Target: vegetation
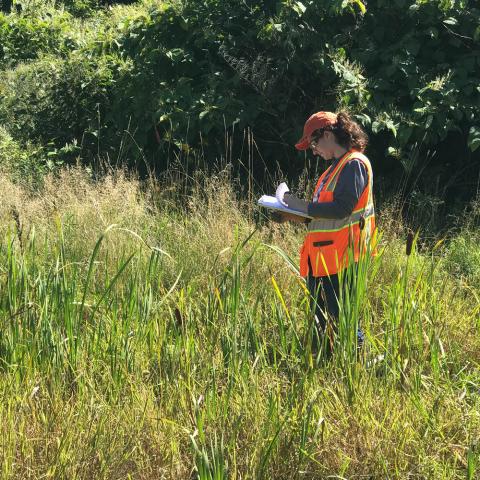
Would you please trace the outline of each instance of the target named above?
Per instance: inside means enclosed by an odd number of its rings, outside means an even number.
[[[22,1],[20,13],[0,14],[0,65],[5,70],[0,81],[0,121],[18,143],[37,142],[61,162],[74,163],[79,154],[88,165],[108,156],[141,170],[165,170],[172,155],[188,151],[192,159],[201,152],[210,163],[225,155],[225,134],[233,139],[232,157],[247,161],[244,131],[251,128],[265,164],[254,165],[254,176],[261,181],[266,166],[272,172],[279,165],[287,175],[298,175],[298,169],[291,165],[304,164],[304,156],[293,149],[306,117],[314,111],[348,108],[372,136],[370,151],[375,170],[390,194],[398,189],[391,179],[412,170],[409,192],[414,188],[440,204],[441,219],[454,208],[455,214],[476,196],[480,138],[478,107],[480,100],[480,9],[474,0],[422,0],[326,1],[193,1],[171,2],[147,0],[130,5],[105,6],[92,0],[69,0],[63,3],[37,0]],[[413,150],[418,152],[415,164],[404,163]]]
[[[475,0],[342,0],[314,1],[152,0],[109,2],[101,0],[0,0],[0,478],[216,479],[421,478],[474,480],[480,475],[480,204],[479,193],[480,10]],[[298,249],[305,233],[300,225],[273,224],[255,205],[257,195],[285,178],[299,196],[310,194],[322,166],[292,148],[310,112],[348,108],[370,134],[369,157],[374,161],[378,252],[344,273],[353,286],[340,298],[339,332],[331,362],[311,353],[313,321],[307,288],[298,273]],[[365,345],[359,354],[355,332],[359,323],[366,334]]]
[[[475,258],[479,255],[478,223],[467,226],[450,241],[441,240],[431,249],[416,237],[410,255],[405,254],[405,230],[392,209],[384,208],[380,218],[379,255],[362,263],[354,295],[344,299],[336,354],[329,364],[318,364],[310,352],[311,320],[304,283],[296,274],[297,252],[303,232],[296,227],[267,223],[234,193],[230,168],[207,176],[197,173],[194,190],[186,194],[182,175],[172,169],[169,177],[144,183],[118,170],[95,182],[86,170],[76,166],[56,176],[46,175],[42,192],[34,195],[3,177],[1,181],[0,345],[2,402],[0,407],[2,478],[322,478],[332,474],[346,478],[476,478],[479,471],[479,334],[480,302]],[[368,338],[363,356],[356,360],[353,325],[360,320]],[[371,362],[382,353],[384,362]]]

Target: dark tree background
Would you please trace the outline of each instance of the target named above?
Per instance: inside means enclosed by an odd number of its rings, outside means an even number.
[[[304,121],[313,111],[348,109],[371,136],[368,153],[374,164],[378,187],[385,196],[399,191],[399,179],[403,179],[401,190],[417,202],[443,216],[462,208],[478,193],[480,155],[480,9],[476,0],[372,0],[368,2],[332,0],[293,1],[186,0],[181,4],[164,2],[148,7],[139,3],[127,10],[112,10],[107,2],[92,0],[65,0],[66,11],[29,8],[25,2],[23,12],[0,16],[0,67],[11,72],[0,79],[0,122],[18,145],[37,144],[50,163],[73,162],[79,154],[84,162],[93,164],[100,158],[116,159],[133,167],[160,171],[167,168],[173,156],[181,156],[187,168],[196,168],[200,155],[208,165],[227,155],[241,171],[253,149],[254,159],[250,166],[258,183],[280,167],[287,177],[296,178],[301,169],[314,163],[292,147],[301,135]],[[71,15],[82,17],[89,41],[81,41],[72,28]],[[248,148],[246,132],[252,132],[256,147]]]
[[[0,9],[1,11],[6,13],[10,13],[11,10],[13,5],[13,0],[0,0]]]

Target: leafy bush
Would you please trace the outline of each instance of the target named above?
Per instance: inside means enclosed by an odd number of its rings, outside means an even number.
[[[294,165],[305,158],[292,147],[299,137],[306,117],[314,111],[348,108],[373,137],[369,151],[376,172],[395,178],[406,170],[401,161],[414,143],[421,149],[416,170],[429,164],[418,187],[428,190],[432,177],[443,187],[442,198],[461,184],[467,200],[474,193],[480,148],[480,120],[478,116],[480,64],[480,10],[474,0],[402,0],[340,1],[255,1],[217,0],[172,2],[146,1],[132,7],[115,7],[85,21],[86,30],[92,32],[85,43],[76,46],[59,61],[43,59],[31,67],[19,66],[0,87],[0,116],[15,139],[50,142],[57,151],[76,140],[83,150],[85,161],[96,155],[140,154],[151,165],[157,166],[169,152],[200,151],[212,160],[225,153],[225,134],[236,136],[232,158],[244,153],[243,130],[251,127],[265,162],[253,172],[258,176],[278,163],[286,173],[298,173]],[[37,58],[40,51],[54,52],[57,56],[68,49],[55,31],[43,51],[40,40],[27,42],[26,58]],[[47,31],[39,24],[33,27],[32,38],[40,38]],[[20,52],[21,35],[10,37]],[[35,21],[11,17],[5,17],[20,24]],[[131,141],[126,153],[124,139],[127,131]],[[437,150],[436,157],[426,155],[429,150]]]
[[[236,125],[239,130],[251,125],[265,142],[262,146],[273,154],[296,142],[307,114],[319,109],[336,109],[339,105],[351,109],[363,125],[384,142],[385,152],[396,151],[416,141],[429,148],[447,140],[450,133],[460,132],[463,143],[472,153],[480,143],[478,108],[480,93],[477,80],[480,73],[479,10],[472,1],[387,2],[380,0],[369,2],[367,10],[361,2],[300,2],[288,0],[272,3],[221,1],[211,0],[207,2],[186,1],[181,7],[165,4],[154,5],[146,15],[120,23],[117,37],[111,40],[110,48],[134,62],[136,100],[131,113],[140,126],[147,126],[146,138],[153,138],[153,126],[167,133],[164,138],[181,143],[188,131],[187,142],[195,143],[201,135],[221,139],[217,151],[222,151],[224,126]],[[383,147],[379,140],[374,147]]]
[[[8,68],[16,65],[21,61],[36,59],[40,53],[50,53],[64,56],[76,43],[66,34],[72,17],[66,13],[57,13],[53,15],[47,12],[44,16],[25,16],[0,14],[0,68]]]
[[[116,57],[106,56],[90,60],[82,55],[72,55],[65,60],[49,57],[21,66],[9,72],[1,85],[3,92],[0,113],[0,122],[8,126],[9,131],[23,142],[34,141],[46,146],[53,152],[57,149],[63,149],[65,153],[79,154],[81,144],[87,150],[98,151],[101,133],[104,126],[105,112],[110,104],[111,92],[117,77],[125,64]]]
[[[4,173],[8,173],[9,177],[20,182],[24,185],[32,185],[37,184],[46,173],[54,170],[62,164],[52,155],[48,155],[41,146],[29,145],[19,145],[4,129],[0,127],[0,170]]]
[[[392,145],[405,146],[408,142],[424,140],[427,145],[434,145],[446,139],[449,132],[460,131],[467,136],[472,124],[479,124],[477,108],[480,100],[480,91],[477,80],[480,70],[480,29],[478,25],[480,10],[473,1],[424,1],[410,2],[403,0],[389,2],[379,1],[371,3],[362,23],[362,31],[356,36],[350,56],[363,65],[370,81],[371,98],[369,104],[369,109],[380,114],[372,124],[373,134],[387,128],[394,138]],[[469,145],[473,151],[478,145],[473,143],[473,137],[479,129],[474,127],[470,134]]]
[[[138,0],[61,0],[56,3],[64,6],[71,14],[77,17],[85,18],[97,15],[98,10],[104,7],[110,6],[113,4],[131,4],[136,2]]]
[[[478,232],[470,231],[466,231],[459,235],[453,238],[448,247],[446,254],[445,263],[447,268],[452,274],[463,277],[471,286],[476,286],[480,285],[480,236]]]

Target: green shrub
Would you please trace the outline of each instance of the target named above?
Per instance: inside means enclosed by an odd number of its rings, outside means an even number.
[[[35,59],[42,53],[49,53],[63,56],[76,45],[73,39],[66,34],[70,27],[69,23],[72,19],[68,13],[61,13],[57,12],[53,15],[48,12],[41,16],[37,12],[35,16],[7,15],[0,13],[0,68],[9,68],[23,61]]]
[[[109,56],[93,59],[80,55],[72,55],[64,60],[49,56],[9,71],[0,85],[2,100],[0,107],[0,122],[8,126],[8,130],[24,143],[31,141],[44,145],[52,154],[61,148],[68,158],[78,155],[82,146],[88,151],[99,151],[102,132],[105,127],[105,113],[110,105],[111,93],[117,77],[126,64],[115,57]]]
[[[136,3],[138,0],[60,0],[56,1],[57,5],[62,6],[69,12],[76,17],[83,18],[93,17],[97,15],[99,10],[105,7],[110,6],[114,4],[129,4]]]
[[[78,42],[79,23],[64,32],[40,27],[42,21],[51,26],[70,16],[58,13],[58,20],[37,20],[11,15],[2,18],[14,52],[9,61],[12,66],[21,59],[36,59],[42,51],[67,56],[63,60],[39,59],[31,68],[19,65],[19,71],[9,75],[19,87],[0,85],[0,122],[9,121],[5,124],[15,139],[51,142],[58,151],[75,140],[84,150],[87,163],[92,155],[113,156],[139,156],[155,168],[168,154],[194,150],[214,159],[224,155],[226,133],[234,138],[231,159],[245,155],[243,131],[252,128],[267,169],[259,168],[257,174],[280,165],[287,174],[297,172],[295,165],[305,157],[292,147],[299,137],[306,117],[314,111],[348,108],[372,136],[369,152],[376,172],[391,174],[409,173],[402,161],[412,145],[419,144],[419,159],[413,175],[421,171],[427,187],[434,175],[442,189],[441,198],[476,175],[480,141],[480,122],[478,117],[480,62],[480,10],[474,0],[403,0],[341,1],[301,2],[294,0],[271,2],[220,0],[169,2],[146,0],[138,5],[98,10],[82,24],[87,34]],[[469,181],[466,196],[473,194],[475,186]],[[444,205],[435,215],[442,218]],[[130,140],[126,151],[125,134]],[[436,156],[426,154],[436,149]]]
[[[288,1],[263,3],[209,0],[205,2],[187,1],[180,4],[155,3],[144,15],[124,18],[102,48],[132,59],[134,66],[131,89],[136,99],[129,111],[141,145],[151,151],[164,143],[199,145],[200,133],[205,146],[216,153],[223,153],[225,128],[241,130],[253,126],[259,137],[263,155],[274,157],[294,155],[293,145],[298,138],[305,118],[315,110],[343,107],[351,110],[357,118],[375,137],[371,150],[377,157],[392,151],[401,156],[402,149],[418,141],[424,150],[455,137],[456,147],[466,149],[465,158],[460,160],[446,152],[439,152],[440,162],[454,167],[459,160],[464,165],[475,160],[472,154],[480,143],[477,107],[480,97],[477,80],[480,73],[478,20],[480,11],[472,1],[372,1],[365,10],[363,2],[308,2]]]
[[[445,263],[448,270],[453,274],[464,278],[470,285],[478,287],[480,284],[480,235],[478,231],[466,231],[454,237],[449,244],[446,252]]]
[[[61,159],[57,156],[47,154],[42,146],[28,144],[24,146],[19,145],[7,132],[4,128],[0,127],[0,171],[8,173],[10,178],[25,185],[34,185],[39,183],[45,174],[54,170],[62,164]]]

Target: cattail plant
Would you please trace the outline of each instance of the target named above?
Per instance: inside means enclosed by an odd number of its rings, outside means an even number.
[[[409,256],[411,255],[414,239],[414,235],[413,231],[409,229],[407,236],[406,247],[406,255]]]

